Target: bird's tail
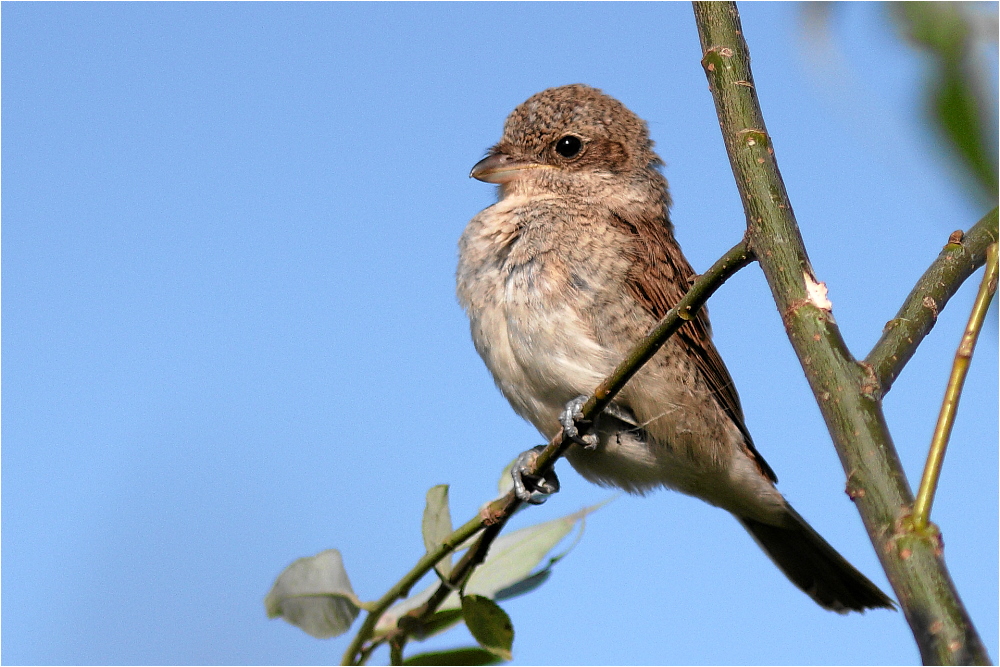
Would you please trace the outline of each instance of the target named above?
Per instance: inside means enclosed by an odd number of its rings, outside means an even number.
[[[895,608],[893,601],[874,584],[856,569],[830,545],[789,506],[791,527],[777,527],[744,517],[737,517],[758,544],[789,579],[822,607],[842,614],[852,611],[863,611],[869,608]]]

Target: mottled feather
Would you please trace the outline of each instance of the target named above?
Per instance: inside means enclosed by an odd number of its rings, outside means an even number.
[[[633,297],[657,320],[665,316],[668,311],[681,300],[696,274],[682,253],[674,237],[667,215],[653,217],[615,212],[613,221],[635,235],[637,243],[643,250],[637,254],[627,279],[627,284]],[[747,449],[764,474],[773,482],[777,482],[777,476],[755,447],[745,423],[739,397],[733,381],[712,340],[707,307],[702,307],[693,319],[683,325],[676,334],[684,343],[683,348],[698,368],[719,404],[739,428],[744,437]]]

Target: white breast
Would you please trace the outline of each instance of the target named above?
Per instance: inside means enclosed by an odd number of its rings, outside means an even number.
[[[470,319],[474,343],[501,390],[518,413],[530,421],[546,436],[554,435],[559,427],[558,416],[566,402],[582,394],[589,394],[613,366],[609,352],[599,345],[586,323],[579,316],[587,297],[567,289],[564,263],[541,244],[522,238],[523,209],[529,207],[535,212],[547,197],[522,197],[510,196],[474,217],[461,238],[458,274],[458,296]]]

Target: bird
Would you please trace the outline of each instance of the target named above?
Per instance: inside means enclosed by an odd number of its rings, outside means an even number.
[[[469,318],[473,344],[512,408],[550,440],[563,429],[574,436],[583,402],[625,355],[683,296],[696,275],[675,238],[669,214],[671,199],[646,123],[615,98],[582,83],[546,89],[517,106],[504,123],[502,137],[472,169],[470,177],[498,186],[496,202],[473,217],[460,237],[456,296]],[[640,495],[665,487],[693,496],[732,513],[788,579],[823,608],[840,613],[895,607],[892,600],[844,558],[797,513],[774,485],[778,478],[753,444],[732,379],[713,343],[708,315],[704,308],[682,326],[624,388],[596,420],[588,437],[578,437],[565,454],[573,468],[588,481]],[[520,455],[512,473],[519,498],[533,502],[559,489],[555,474],[533,479],[527,472],[539,447]]]

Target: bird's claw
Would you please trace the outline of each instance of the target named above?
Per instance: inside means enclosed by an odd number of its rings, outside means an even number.
[[[560,417],[560,422],[563,428],[564,435],[588,450],[595,450],[598,444],[598,438],[596,434],[590,433],[580,436],[578,425],[592,426],[590,422],[583,419],[583,406],[588,400],[588,396],[580,396],[567,403]]]
[[[539,454],[547,445],[540,445],[519,454],[511,469],[511,474],[514,484],[514,490],[517,497],[521,501],[536,505],[544,503],[548,496],[558,491],[560,487],[559,481],[553,469],[541,476],[530,473]]]

